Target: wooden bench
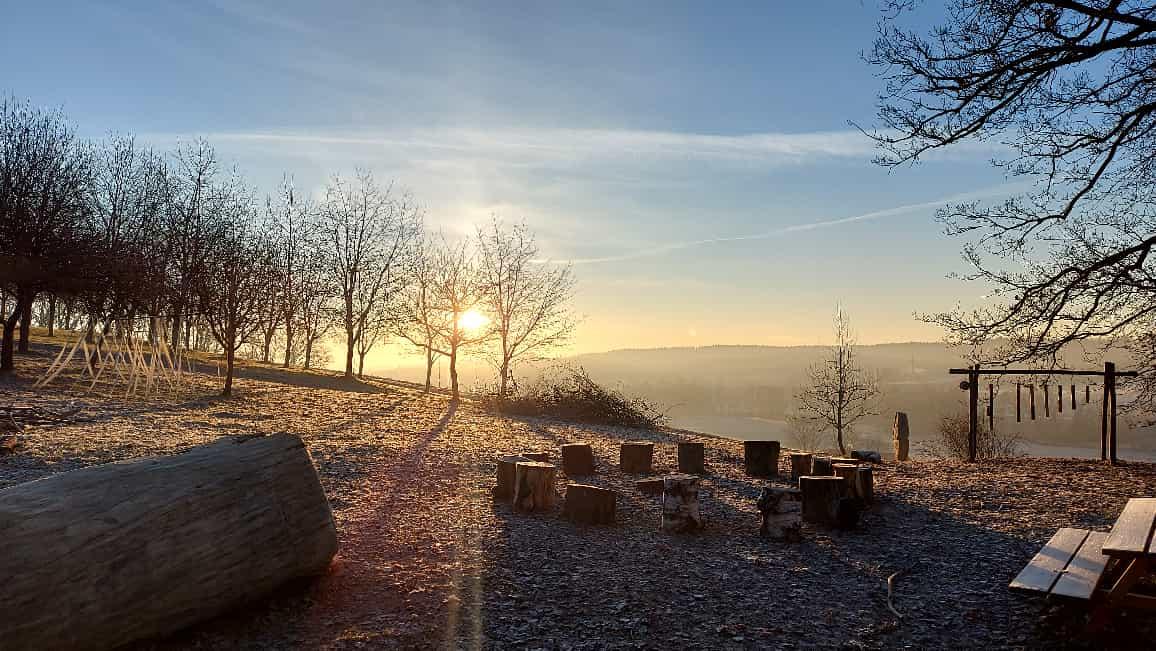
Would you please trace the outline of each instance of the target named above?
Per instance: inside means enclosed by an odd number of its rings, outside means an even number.
[[[1089,600],[1094,596],[1110,559],[1102,550],[1109,534],[1073,528],[1061,528],[1014,579],[1008,587],[1012,589],[1078,599]]]

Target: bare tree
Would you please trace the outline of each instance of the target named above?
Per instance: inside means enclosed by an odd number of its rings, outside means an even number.
[[[199,311],[213,337],[223,350],[226,361],[226,373],[222,395],[229,396],[232,392],[236,353],[260,329],[262,309],[267,301],[267,286],[275,281],[276,253],[270,241],[259,225],[257,209],[247,191],[234,183],[231,187],[216,189],[220,198],[219,232],[206,258],[207,271],[198,285]]]
[[[499,396],[506,397],[510,391],[514,368],[520,360],[538,358],[544,353],[565,343],[573,332],[576,322],[570,311],[570,302],[573,296],[574,280],[571,267],[548,264],[539,259],[539,251],[533,234],[522,223],[507,228],[495,217],[488,225],[478,229],[479,271],[486,297],[485,304],[492,320],[497,347],[497,364],[499,375]]]
[[[870,59],[882,68],[887,84],[880,108],[883,130],[874,134],[884,151],[879,162],[889,166],[914,161],[929,151],[975,141],[998,140],[1011,151],[1007,160],[996,162],[1010,174],[1035,181],[1035,190],[996,205],[967,204],[947,207],[940,214],[952,233],[967,238],[963,254],[974,270],[968,277],[990,286],[991,308],[927,316],[947,329],[950,343],[1004,343],[985,348],[986,361],[999,364],[1028,360],[1056,361],[1068,343],[1123,344],[1145,363],[1142,407],[1156,407],[1156,341],[1147,335],[1156,329],[1156,264],[1150,254],[1156,242],[1156,65],[1156,3],[1151,0],[1043,0],[1031,3],[1002,0],[955,0],[949,4],[946,22],[926,37],[899,24],[912,2],[890,2]]]
[[[306,265],[311,253],[310,247],[313,243],[311,230],[317,223],[311,219],[311,206],[309,201],[297,198],[291,179],[287,177],[283,181],[277,198],[267,198],[267,209],[272,222],[276,225],[277,235],[280,283],[280,315],[285,344],[283,365],[286,369],[290,366],[295,345],[296,328],[300,316],[302,296],[301,285],[310,282],[305,276],[307,272]]]
[[[429,350],[448,358],[452,397],[457,400],[460,396],[459,378],[457,364],[462,352],[487,340],[493,331],[483,324],[471,324],[467,316],[477,313],[487,298],[486,287],[478,270],[476,259],[469,240],[464,239],[457,243],[450,243],[442,235],[432,251],[432,277],[430,285],[431,313],[443,315],[427,325],[434,327],[433,344]]]
[[[10,314],[3,315],[3,336],[0,345],[0,373],[14,369],[15,326],[22,321],[20,348],[26,352],[33,304],[40,292],[58,289],[83,277],[82,265],[88,240],[83,233],[91,171],[91,153],[59,112],[41,110],[11,98],[0,99],[0,285],[14,297]]]
[[[425,380],[425,391],[430,391],[432,387],[432,372],[434,364],[440,355],[438,334],[448,330],[449,314],[440,308],[434,291],[435,273],[435,243],[423,234],[418,241],[410,265],[407,285],[399,295],[391,324],[394,333],[422,350],[426,361]]]
[[[875,414],[875,404],[880,392],[875,377],[860,367],[855,352],[855,343],[849,319],[841,307],[836,313],[834,320],[835,342],[822,362],[812,365],[808,371],[808,383],[796,396],[799,406],[799,415],[834,430],[837,444],[841,454],[846,455],[845,435],[863,417]]]
[[[331,269],[339,294],[341,323],[345,331],[346,346],[345,377],[352,377],[354,356],[358,342],[364,335],[371,318],[383,303],[391,301],[404,282],[404,260],[412,251],[412,244],[420,231],[421,212],[408,196],[394,196],[391,188],[381,189],[368,171],[360,171],[352,183],[335,176],[328,189],[322,211],[323,225],[331,252]]]

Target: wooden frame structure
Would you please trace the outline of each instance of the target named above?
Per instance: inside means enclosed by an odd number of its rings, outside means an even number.
[[[975,462],[978,448],[978,423],[979,375],[1034,375],[1057,376],[1096,376],[1104,378],[1103,385],[1104,389],[1101,422],[1101,460],[1106,460],[1115,465],[1117,461],[1117,402],[1116,379],[1120,377],[1137,377],[1137,371],[1117,371],[1114,362],[1105,362],[1104,370],[1038,369],[996,369],[984,370],[977,364],[968,368],[949,368],[949,374],[966,374],[969,379],[960,386],[969,391],[969,421],[968,462]],[[989,398],[988,411],[989,423],[994,424],[994,411],[993,390],[989,384]],[[1029,384],[1032,418],[1035,418],[1035,386]],[[1044,389],[1046,416],[1048,411],[1048,391],[1046,383]],[[1060,384],[1058,395],[1061,406],[1063,398],[1063,388]],[[1075,390],[1072,386],[1073,408],[1075,403]],[[1090,391],[1086,386],[1085,397],[1090,397]],[[1109,414],[1109,402],[1112,407]]]

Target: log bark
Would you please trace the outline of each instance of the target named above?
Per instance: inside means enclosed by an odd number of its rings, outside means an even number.
[[[516,479],[516,465],[521,462],[531,461],[525,456],[515,455],[501,457],[498,461],[496,479],[496,485],[493,489],[493,494],[496,499],[503,500],[508,500],[513,498]]]
[[[909,460],[909,426],[907,413],[902,412],[896,412],[892,430],[894,451],[896,461],[904,462]]]
[[[790,453],[791,473],[791,480],[796,483],[800,477],[812,474],[812,463],[813,455],[809,453]]]
[[[769,539],[794,542],[801,540],[801,492],[796,488],[764,487],[757,504],[761,517],[760,535]]]
[[[744,457],[745,471],[748,476],[773,478],[777,477],[780,446],[779,441],[744,441]]]
[[[840,511],[840,502],[846,493],[846,483],[843,478],[831,476],[809,476],[800,478],[799,484],[802,496],[802,516],[804,521],[816,524],[831,526],[837,525]]]
[[[563,444],[561,448],[562,467],[565,474],[570,477],[590,475],[594,474],[594,460],[591,446],[587,444]]]
[[[848,495],[852,494],[855,473],[858,467],[858,464],[838,463],[832,463],[834,475],[843,479],[846,483],[846,492]]]
[[[620,448],[620,469],[624,472],[634,474],[652,473],[653,443],[647,442],[624,442]]]
[[[15,649],[106,649],[178,630],[264,596],[290,579],[324,573],[338,548],[333,516],[311,460],[300,437],[283,434],[264,437],[231,437],[175,455],[85,468],[0,490],[0,534],[5,550],[0,556],[0,603],[0,647]]]
[[[544,511],[553,508],[556,500],[555,481],[556,468],[553,464],[533,461],[517,462],[515,469],[515,481],[514,504],[515,509],[525,512]]]
[[[689,474],[705,474],[704,455],[704,444],[700,442],[679,442],[677,445],[677,451],[678,469],[680,473]]]
[[[615,519],[617,493],[612,490],[590,485],[578,484],[571,484],[567,486],[563,515],[571,521],[584,524],[613,524]]]
[[[661,525],[662,530],[671,533],[686,533],[700,530],[704,524],[700,514],[698,497],[699,489],[699,478],[689,475],[672,475],[664,477],[663,506]]]
[[[825,457],[813,456],[812,461],[810,476],[833,476],[832,462],[829,457]]]
[[[640,492],[647,495],[654,496],[661,495],[664,489],[664,482],[663,478],[649,478],[635,481],[635,488]]]

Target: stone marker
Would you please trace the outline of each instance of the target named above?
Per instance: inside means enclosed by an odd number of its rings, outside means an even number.
[[[661,524],[662,530],[673,533],[685,533],[697,531],[702,528],[703,522],[700,514],[698,497],[699,491],[699,478],[691,475],[672,475],[664,477],[663,506]]]
[[[780,446],[779,441],[744,441],[744,457],[745,471],[748,476],[773,478],[777,477]]]
[[[812,461],[813,455],[809,453],[792,453],[789,455],[791,466],[791,480],[796,483],[799,477],[812,474]]]
[[[515,509],[526,512],[550,510],[554,505],[556,497],[555,484],[556,467],[548,463],[532,461],[525,461],[516,463],[515,491],[513,496]]]
[[[903,412],[896,412],[892,431],[895,459],[901,462],[909,460],[909,427],[907,414]]]
[[[664,489],[664,481],[662,477],[654,478],[642,479],[635,481],[635,486],[637,490],[644,494],[654,496],[661,495]]]
[[[643,441],[623,442],[620,448],[620,469],[624,472],[634,474],[648,473],[652,471],[653,443]]]
[[[704,444],[701,442],[678,442],[677,449],[678,469],[680,473],[691,474],[705,474],[704,457]]]
[[[561,448],[562,467],[565,474],[569,477],[590,475],[594,474],[594,460],[591,446],[587,444],[563,444]]]
[[[760,535],[769,539],[794,542],[801,540],[801,490],[792,488],[764,487],[757,503],[757,507],[761,515]]]
[[[510,455],[502,457],[498,460],[496,481],[496,485],[493,489],[494,499],[506,500],[511,499],[514,493],[516,474],[516,463],[530,461],[528,458],[518,455]]]
[[[617,493],[612,490],[590,485],[580,484],[568,484],[563,509],[563,515],[568,519],[574,522],[586,524],[613,524],[615,519]]]

